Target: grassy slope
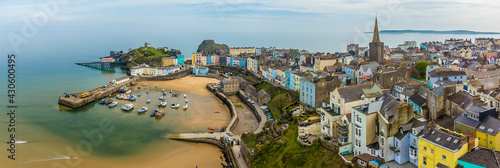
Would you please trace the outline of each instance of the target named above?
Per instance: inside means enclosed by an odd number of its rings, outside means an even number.
[[[138,64],[146,63],[147,64],[153,65],[157,65],[161,64],[161,58],[163,57],[167,57],[169,56],[169,52],[165,53],[162,51],[160,51],[153,47],[146,48],[142,47],[140,47],[129,51],[126,55],[126,57],[132,57],[132,61]]]
[[[283,132],[283,136],[277,138],[271,139],[263,144],[256,145],[259,139],[264,139],[266,133],[262,133],[261,135],[255,135],[251,134],[244,137],[244,142],[258,153],[254,156],[249,155],[249,157],[252,161],[254,167],[302,167],[306,168],[311,167],[350,167],[345,165],[344,165],[342,160],[337,153],[330,151],[325,148],[318,142],[309,147],[303,147],[295,141],[298,135],[297,129],[298,130],[296,122],[290,124],[288,129]]]

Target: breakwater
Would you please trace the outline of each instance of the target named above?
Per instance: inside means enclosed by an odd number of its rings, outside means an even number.
[[[120,83],[117,82],[114,86],[112,85],[108,87],[102,88],[100,87],[92,89],[86,92],[72,93],[67,93],[59,96],[58,103],[60,104],[74,109],[82,107],[86,105],[109,95],[118,91],[123,85],[129,86],[131,81],[132,82],[137,82],[139,78],[127,76],[126,77],[122,77],[115,80],[113,81],[119,81]],[[125,81],[125,78],[129,78],[127,79]]]

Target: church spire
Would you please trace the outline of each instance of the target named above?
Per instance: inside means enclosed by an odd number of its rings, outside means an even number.
[[[377,16],[375,20],[374,32],[373,37],[373,41],[371,42],[380,42],[379,33],[378,27]]]

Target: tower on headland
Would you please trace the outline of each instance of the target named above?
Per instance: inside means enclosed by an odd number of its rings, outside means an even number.
[[[383,63],[382,62],[384,58],[384,43],[380,41],[378,26],[377,17],[375,20],[374,32],[373,33],[373,38],[372,42],[369,43],[369,61],[374,61],[379,63]]]

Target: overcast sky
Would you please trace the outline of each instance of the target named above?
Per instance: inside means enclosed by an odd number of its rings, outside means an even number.
[[[0,38],[6,39],[5,34],[9,32],[20,33],[27,22],[33,23],[36,19],[40,24],[35,24],[40,32],[55,32],[59,31],[82,32],[122,32],[126,33],[143,32],[186,34],[195,34],[199,35],[215,33],[247,33],[260,34],[273,33],[290,34],[307,32],[320,37],[326,35],[340,32],[344,32],[352,38],[358,32],[372,31],[375,14],[379,19],[379,29],[456,30],[489,31],[500,31],[500,1],[496,0],[391,0],[387,1],[379,0],[272,0],[163,0],[82,0],[26,0],[22,1],[0,1],[0,25],[3,29]],[[49,5],[49,13],[45,4],[53,4],[58,1],[57,6]],[[356,40],[344,40],[349,43]]]

